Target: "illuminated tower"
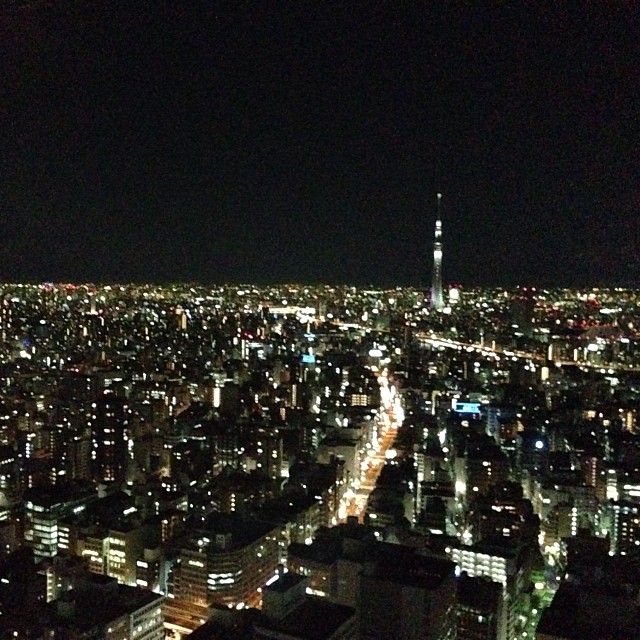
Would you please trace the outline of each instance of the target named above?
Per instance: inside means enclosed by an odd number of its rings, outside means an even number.
[[[431,307],[437,310],[441,310],[444,306],[442,285],[442,244],[441,240],[442,232],[442,226],[440,205],[442,194],[438,192],[437,197],[437,219],[435,225],[433,261],[432,283],[431,296]]]

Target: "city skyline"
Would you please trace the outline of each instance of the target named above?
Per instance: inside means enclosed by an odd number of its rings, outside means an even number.
[[[476,640],[537,640],[597,637],[625,640],[639,636],[640,497],[640,292],[636,289],[544,289],[464,288],[447,297],[446,307],[433,309],[423,289],[320,286],[77,285],[48,284],[0,284],[0,637],[16,640],[125,636],[134,640],[229,639],[362,640]]]
[[[319,282],[430,287],[435,192],[446,196],[444,283],[468,285],[632,285],[640,274],[637,246],[638,228],[637,111],[640,79],[637,17],[628,4],[538,8],[368,5],[342,7],[308,3],[268,9],[258,4],[222,8],[206,4],[189,10],[166,1],[136,10],[100,1],[81,3],[13,2],[0,11],[0,129],[4,151],[0,166],[0,281],[153,282]]]

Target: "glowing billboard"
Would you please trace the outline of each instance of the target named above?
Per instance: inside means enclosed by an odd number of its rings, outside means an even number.
[[[471,414],[480,415],[480,403],[470,402],[455,402],[453,409],[456,413],[465,414]]]

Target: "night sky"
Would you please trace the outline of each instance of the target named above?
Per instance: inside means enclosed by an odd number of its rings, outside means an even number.
[[[283,282],[419,285],[429,283],[436,192],[443,192],[444,280],[465,285],[637,285],[640,280],[640,4],[633,2],[548,3],[334,2],[229,2],[70,0],[23,2],[3,0],[0,11],[0,281]]]

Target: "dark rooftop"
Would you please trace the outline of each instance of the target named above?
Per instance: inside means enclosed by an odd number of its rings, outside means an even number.
[[[247,546],[264,536],[274,529],[274,525],[254,518],[246,518],[236,513],[213,513],[207,519],[205,525],[201,530],[194,532],[193,540],[200,536],[208,537],[212,541],[209,548],[210,552],[216,553],[215,535],[224,535],[229,536],[230,543],[225,544],[225,548],[219,550],[227,552]]]
[[[268,591],[278,592],[282,593],[287,591],[305,580],[304,576],[290,572],[280,574],[279,578],[272,583],[263,587],[263,590]]]
[[[104,625],[124,615],[131,613],[156,601],[160,604],[164,597],[152,592],[135,587],[131,587],[115,583],[115,581],[107,579],[103,576],[98,576],[102,579],[92,580],[80,587],[64,593],[57,601],[53,601],[50,605],[50,623],[80,630],[87,630]]]
[[[378,543],[375,548],[377,553],[371,555],[372,559],[368,560],[363,567],[363,576],[371,576],[382,580],[400,583],[426,589],[435,589],[444,582],[448,576],[454,576],[455,564],[451,561],[433,556],[421,554],[415,549],[388,543]]]
[[[464,606],[472,608],[479,611],[496,611],[502,598],[502,584],[492,581],[486,577],[470,577],[467,573],[462,573],[457,583],[458,587],[458,598],[460,606]]]
[[[569,640],[626,640],[640,637],[640,609],[633,598],[598,594],[565,582],[558,589],[550,607],[544,610],[537,629],[537,634],[546,634]]]
[[[40,506],[47,507],[52,507],[56,505],[61,505],[66,502],[72,502],[98,496],[94,485],[80,481],[74,481],[50,487],[36,487],[25,490],[24,502],[31,502]]]
[[[266,628],[286,634],[291,637],[307,640],[325,640],[330,637],[355,614],[355,610],[350,607],[329,602],[324,598],[308,596],[301,605],[295,608],[291,613],[281,620],[276,622],[270,621],[263,624]]]

